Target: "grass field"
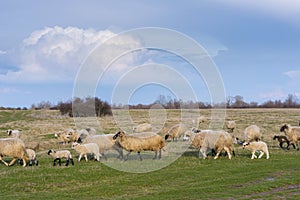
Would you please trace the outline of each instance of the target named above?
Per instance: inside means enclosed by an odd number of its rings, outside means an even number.
[[[116,163],[121,166],[134,167],[140,165],[160,165],[174,155],[164,153],[162,160],[152,160],[147,153],[142,153],[144,160],[140,163],[133,154],[127,162],[118,161],[113,154],[108,154],[108,161],[97,162],[91,161],[87,163],[83,161],[72,166],[52,167],[52,159],[46,153],[49,148],[69,148],[69,146],[59,145],[53,135],[54,132],[75,127],[73,119],[59,116],[57,111],[0,111],[0,137],[7,137],[6,130],[10,128],[22,130],[22,138],[26,143],[39,142],[40,146],[37,154],[41,165],[24,168],[16,164],[10,168],[0,164],[1,183],[0,192],[0,199],[27,199],[31,198],[38,199],[71,199],[75,198],[80,199],[297,199],[300,195],[300,153],[293,149],[289,151],[279,149],[277,142],[272,140],[273,134],[280,134],[279,129],[284,123],[297,124],[300,114],[300,110],[294,109],[243,109],[239,110],[227,110],[226,120],[235,120],[238,126],[232,135],[242,137],[244,128],[252,124],[258,125],[262,129],[263,139],[268,143],[270,154],[270,159],[250,160],[250,152],[236,147],[236,156],[231,160],[223,156],[214,161],[211,156],[206,160],[198,159],[196,150],[189,147],[184,154],[169,165],[165,166],[161,169],[145,173],[128,173],[109,167],[109,163]],[[119,129],[112,117],[97,118],[102,126],[98,131],[113,133]],[[160,131],[161,134],[179,120],[180,110],[171,110],[167,112],[165,128]],[[134,110],[129,112],[133,121],[139,123],[150,121],[148,111],[144,110]],[[211,110],[201,110],[200,114],[209,117]],[[209,122],[200,126],[200,128],[209,128]],[[75,152],[71,150],[75,157]]]

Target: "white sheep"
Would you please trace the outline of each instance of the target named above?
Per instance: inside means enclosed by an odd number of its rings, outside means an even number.
[[[142,160],[142,158],[140,154],[141,151],[154,151],[156,155],[152,158],[155,159],[157,158],[157,153],[159,152],[158,160],[159,159],[161,158],[161,149],[166,150],[164,149],[165,145],[165,142],[163,138],[157,134],[152,136],[146,137],[140,137],[127,135],[124,131],[119,131],[118,133],[113,136],[113,139],[117,140],[118,142],[128,153],[125,158],[125,162],[127,160],[130,153],[133,152],[137,152],[139,156],[140,160]]]
[[[269,153],[268,148],[266,143],[262,141],[254,141],[252,142],[244,142],[243,144],[243,148],[246,149],[250,150],[252,153],[251,159],[257,158],[257,156],[255,154],[256,151],[259,151],[260,153],[258,158],[261,158],[264,154],[265,152],[266,156],[266,159],[269,159]]]
[[[251,125],[247,127],[246,128],[244,131],[244,138],[245,142],[249,142],[262,140],[261,139],[261,135],[262,137],[260,130],[260,128],[256,125]]]
[[[236,127],[236,122],[234,121],[226,121],[226,127],[229,131],[230,132],[232,133]]]
[[[83,142],[83,144],[90,143],[95,143],[98,145],[100,154],[106,159],[108,158],[105,156],[105,152],[109,150],[113,150],[117,151],[119,155],[118,156],[119,159],[123,159],[123,150],[119,143],[115,142],[117,141],[113,139],[114,134],[103,134],[99,135],[96,135],[90,136],[82,140]]]
[[[62,131],[54,134],[54,136],[61,142],[59,143],[66,144],[70,142],[70,137],[69,133],[68,135],[66,131]]]
[[[174,141],[175,139],[177,142],[178,138],[183,137],[185,133],[188,129],[187,128],[184,124],[178,124],[173,126],[169,129],[169,130],[165,136],[165,140],[168,140],[166,139],[170,138]]]
[[[80,144],[76,142],[75,141],[72,145],[72,148],[75,149],[76,152],[80,154],[79,155],[78,161],[79,163],[83,155],[85,158],[86,162],[88,161],[87,154],[93,154],[95,160],[99,161],[100,159],[101,154],[99,152],[99,148],[97,144],[95,143]]]
[[[57,160],[60,167],[61,165],[61,160],[62,158],[66,159],[66,165],[67,167],[69,163],[71,160],[72,165],[74,165],[74,164],[71,153],[69,150],[63,150],[55,151],[54,149],[50,149],[48,152],[48,155],[52,156],[54,159],[53,166],[57,165],[56,164],[56,162]]]
[[[96,133],[96,129],[92,128],[87,128],[84,130],[88,131],[89,135],[96,135],[97,131]]]
[[[192,144],[195,148],[199,148],[199,157],[200,157],[202,153],[202,156],[204,160],[207,156],[207,151],[210,150],[216,150],[216,155],[213,159],[217,159],[222,150],[226,151],[228,155],[228,158],[231,159],[231,153],[235,154],[233,145],[232,138],[229,134],[222,130],[218,131],[209,130],[205,130],[195,134],[192,138]]]
[[[15,138],[0,138],[0,159],[6,166],[10,166],[14,164],[17,159],[22,159],[23,163],[23,167],[27,166],[26,165],[26,161],[28,160],[28,157],[25,149],[25,145],[23,141],[19,139]],[[13,157],[13,159],[9,164],[1,158],[5,156],[8,157]]]
[[[8,129],[7,134],[8,132],[8,136],[20,139],[21,136],[21,132],[18,130],[14,130]]]
[[[37,158],[36,153],[33,149],[26,148],[26,152],[28,157],[29,162],[29,166],[32,166],[34,163],[37,167],[38,166],[38,162]],[[22,166],[23,165],[23,161],[21,160],[19,160],[19,162]]]
[[[148,123],[142,123],[144,124],[140,124],[138,125],[133,127],[133,132],[137,133],[151,131],[152,129],[152,125]]]
[[[282,132],[284,132],[290,142],[290,144],[294,146],[294,149],[296,145],[297,149],[298,151],[299,149],[298,141],[300,140],[300,127],[296,126],[292,126],[288,124],[286,124],[282,126],[280,130]]]

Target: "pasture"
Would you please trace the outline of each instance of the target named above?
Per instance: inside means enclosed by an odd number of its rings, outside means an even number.
[[[37,151],[40,165],[24,168],[17,164],[8,168],[1,163],[0,168],[1,179],[0,198],[4,199],[55,199],[59,198],[68,199],[76,198],[81,199],[276,199],[296,199],[300,194],[300,153],[292,148],[288,151],[279,148],[278,142],[272,139],[275,134],[284,134],[279,132],[280,127],[286,122],[297,126],[300,115],[300,109],[228,109],[226,113],[226,120],[235,120],[237,125],[232,135],[236,137],[243,137],[243,131],[248,125],[255,124],[261,128],[263,139],[269,145],[270,159],[250,159],[251,153],[236,145],[236,156],[231,160],[223,156],[216,160],[210,156],[205,160],[199,159],[197,150],[187,146],[187,151],[169,165],[165,166],[161,163],[176,156],[165,151],[161,160],[152,160],[153,153],[140,153],[145,160],[139,161],[136,154],[132,153],[129,160],[125,162],[117,160],[113,152],[109,153],[107,162],[103,158],[100,162],[86,161],[76,162],[77,155],[70,145],[62,146],[54,137],[54,133],[69,128],[76,128],[73,118],[62,117],[55,111],[0,111],[0,138],[7,137],[6,129],[22,129],[22,138],[27,144],[39,142],[40,146]],[[74,157],[75,165],[70,166],[53,167],[53,158],[47,155],[48,148],[63,149],[70,149]],[[161,169],[144,173],[130,173],[118,170],[108,166],[112,163],[129,168],[137,167],[141,162],[145,165],[162,165]],[[96,130],[100,133],[114,133],[119,129],[113,117],[103,117],[97,119],[102,126]],[[173,125],[179,122],[180,110],[167,110],[164,127],[159,133],[163,135],[165,131]],[[134,123],[151,122],[148,110],[130,110],[130,115]],[[211,110],[200,110],[200,114],[209,117]],[[200,125],[200,129],[209,128],[209,121]],[[178,140],[178,144],[184,143]],[[199,112],[192,110],[188,112]],[[87,122],[91,119],[85,118]],[[130,122],[126,122],[130,126]]]

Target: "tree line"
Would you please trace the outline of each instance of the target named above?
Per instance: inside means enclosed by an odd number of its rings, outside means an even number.
[[[166,109],[196,109],[225,108],[232,108],[236,109],[245,108],[300,108],[300,102],[296,95],[289,94],[284,101],[278,100],[269,100],[265,102],[260,104],[256,102],[246,102],[243,97],[239,95],[232,97],[228,97],[226,102],[221,103],[217,104],[213,104],[204,102],[184,101],[167,97],[163,95],[159,95],[153,103],[149,104],[138,104],[134,105],[114,104],[110,105],[108,102],[104,101],[97,97],[75,98],[72,100],[65,101],[61,101],[54,105],[48,101],[43,101],[37,104],[32,104],[30,108],[24,107],[22,108],[0,107],[0,110],[40,110],[44,109],[51,110],[59,110],[61,115],[67,115],[71,117],[80,117],[95,116],[99,117],[108,115],[112,115],[112,109],[122,109],[126,108],[133,109],[147,109],[154,108],[154,105],[158,104],[162,107]]]

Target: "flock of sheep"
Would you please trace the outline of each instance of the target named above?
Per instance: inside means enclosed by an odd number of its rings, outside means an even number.
[[[95,160],[99,162],[102,157],[106,160],[106,152],[110,150],[116,151],[118,155],[118,159],[126,161],[131,153],[136,152],[139,156],[142,161],[141,152],[146,151],[152,151],[155,153],[153,159],[161,159],[162,151],[166,151],[166,141],[176,142],[182,139],[182,141],[189,141],[192,146],[199,150],[199,157],[206,158],[210,151],[216,160],[223,150],[230,160],[235,155],[234,144],[238,144],[252,152],[251,159],[260,158],[265,154],[268,160],[269,156],[268,146],[265,142],[261,141],[262,135],[259,127],[255,125],[248,126],[244,131],[244,139],[234,138],[231,134],[236,127],[235,121],[226,121],[226,127],[228,131],[222,130],[201,130],[194,128],[189,129],[182,123],[172,126],[163,137],[159,134],[153,133],[151,124],[145,123],[133,127],[133,133],[128,134],[123,131],[119,131],[114,134],[97,134],[95,129],[90,128],[79,130],[68,129],[55,134],[55,136],[63,145],[70,144],[72,148],[78,153],[78,163],[83,156],[87,162],[89,160],[88,156],[92,155]],[[17,160],[25,167],[29,161],[29,165],[38,165],[38,161],[34,150],[26,147],[24,143],[20,138],[21,132],[18,130],[7,130],[9,138],[0,138],[0,160],[7,166],[13,165]],[[291,144],[295,149],[299,150],[298,141],[300,138],[300,127],[286,124],[281,127],[280,131],[286,134],[279,136],[274,136],[273,140],[277,139],[281,148],[283,148],[283,144],[287,142],[287,150]],[[54,157],[53,165],[61,165],[61,160],[65,158],[67,167],[70,163],[74,165],[73,157],[70,151],[66,149],[60,150],[49,149],[48,155]],[[11,157],[13,158],[8,164],[2,157]],[[196,121],[200,124],[204,122],[203,116]],[[123,157],[123,150],[129,152]],[[255,155],[258,151],[259,155]]]

